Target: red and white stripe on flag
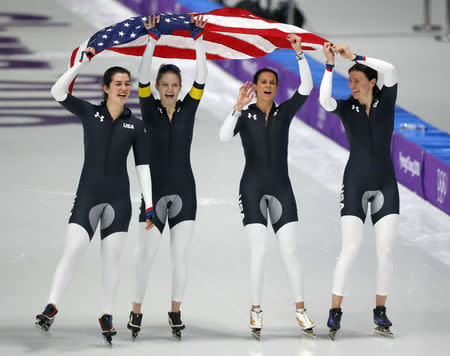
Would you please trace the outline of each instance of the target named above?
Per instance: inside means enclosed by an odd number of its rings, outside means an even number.
[[[204,43],[208,59],[246,59],[263,56],[280,48],[291,48],[290,42],[286,39],[291,32],[302,37],[302,46],[304,50],[312,50],[320,48],[327,39],[323,38],[296,26],[264,19],[245,10],[233,8],[223,8],[203,13],[193,13],[194,18],[202,15],[208,22],[204,33]],[[195,59],[195,49],[194,42],[188,33],[180,33],[176,35],[162,35],[158,41],[153,56],[167,58],[174,58]],[[144,35],[122,44],[104,49],[128,55],[142,56],[149,37]],[[71,60],[71,66],[86,46],[87,41],[74,51]]]

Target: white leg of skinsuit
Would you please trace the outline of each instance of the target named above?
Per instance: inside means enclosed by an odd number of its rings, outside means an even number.
[[[294,296],[295,303],[304,301],[303,286],[303,276],[298,245],[298,222],[291,222],[284,225],[277,231],[276,236],[279,244],[280,252],[286,268]]]
[[[161,233],[155,226],[149,230],[145,229],[147,223],[139,223],[139,240],[137,256],[136,271],[136,277],[134,291],[134,297],[133,302],[140,304],[142,304],[146,291],[148,283],[149,272],[159,250],[161,239]]]
[[[73,273],[77,265],[89,246],[90,240],[87,231],[81,226],[74,223],[69,223],[67,230],[67,236],[63,255],[56,269],[53,280],[51,290],[48,301],[49,304],[54,304],[58,306],[63,295],[68,285],[72,279]]]
[[[340,255],[336,264],[334,275],[333,288],[332,293],[339,296],[345,296],[345,282],[355,259],[359,251],[363,237],[364,228],[364,224],[362,220],[355,216],[348,215],[341,217],[342,245]]]
[[[376,242],[377,258],[376,291],[376,295],[386,296],[388,295],[390,284],[390,280],[393,269],[392,254],[393,244],[397,234],[399,219],[399,214],[390,214],[382,218],[374,225]]]
[[[172,301],[178,302],[182,302],[184,294],[187,278],[188,262],[187,264],[188,256],[188,248],[190,244],[193,233],[194,225],[194,220],[186,220],[188,221],[183,221],[174,226],[170,231],[170,244],[172,263],[173,268],[172,275]]]
[[[249,243],[250,251],[250,287],[251,305],[260,305],[262,292],[264,273],[264,261],[267,250],[267,229],[265,225],[261,224],[247,224],[244,228],[247,234]]]
[[[102,295],[101,300],[102,314],[108,314],[112,315],[114,303],[120,276],[120,258],[123,246],[127,233],[125,232],[118,232],[106,236],[101,242],[101,252],[102,274]]]

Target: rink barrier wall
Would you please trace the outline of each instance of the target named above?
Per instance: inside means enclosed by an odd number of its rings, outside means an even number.
[[[415,115],[396,105],[395,112],[395,129],[392,140],[391,150],[396,176],[399,182],[446,213],[450,215],[450,199],[448,189],[450,174],[450,135],[425,122]],[[299,78],[297,62],[291,50],[281,49],[266,56],[247,60],[228,60],[214,61],[218,66],[242,81],[252,80],[254,74],[259,68],[268,67],[275,69],[279,75],[280,86],[275,100],[280,103],[291,97],[299,85]],[[318,100],[320,83],[324,73],[324,65],[308,56],[308,60],[314,80],[314,87],[308,99],[298,114],[298,118],[339,144],[348,149],[348,145],[343,127],[340,119],[324,110],[320,105]],[[206,12],[222,7],[207,0],[117,0],[139,14],[154,14],[166,12],[184,13],[193,12]],[[347,78],[334,72],[333,87],[333,97],[338,98],[346,98],[350,95]]]

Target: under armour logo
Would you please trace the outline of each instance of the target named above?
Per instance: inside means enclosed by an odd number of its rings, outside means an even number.
[[[447,192],[448,182],[447,174],[444,170],[437,169],[437,201],[442,204],[444,201]]]
[[[255,114],[252,115],[251,113],[248,113],[248,118],[254,118],[252,119],[257,120],[257,115]]]
[[[342,210],[344,206],[344,185],[342,185],[342,189],[341,190],[339,202],[340,204],[340,209]]]
[[[99,118],[100,118],[100,122],[103,122],[104,120],[104,116],[101,116],[99,112],[97,111],[94,116],[94,117]]]
[[[357,110],[355,111],[359,113],[359,106],[352,105],[352,110]]]
[[[277,116],[278,110],[276,110],[273,115],[274,117]]]
[[[376,101],[373,105],[374,108],[376,108],[379,102],[379,100],[376,100]]]
[[[239,194],[238,202],[239,204],[241,218],[243,221],[245,217],[244,210],[242,200],[241,194]]]

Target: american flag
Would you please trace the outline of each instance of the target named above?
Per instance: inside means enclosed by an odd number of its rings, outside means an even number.
[[[119,23],[112,25],[101,30],[94,34],[87,42],[87,47],[93,47],[97,54],[104,50],[111,50],[126,54],[135,55],[142,55],[143,51],[142,44],[146,45],[147,41],[147,31],[142,21],[148,22],[148,17],[143,16],[141,17],[133,17]],[[175,36],[190,37],[190,31],[192,27],[190,14],[178,14],[166,13],[160,15],[159,31],[162,35]]]
[[[165,58],[174,58],[195,59],[195,44],[190,35],[191,23],[191,15],[195,18],[202,16],[207,22],[203,37],[207,58],[216,60],[225,59],[246,59],[263,56],[280,48],[292,48],[286,36],[292,33],[302,36],[302,49],[307,50],[319,49],[327,40],[296,26],[264,19],[245,10],[234,8],[222,8],[203,13],[181,14],[168,13],[160,14],[160,21],[159,28],[161,35],[155,48],[154,56]],[[128,55],[142,56],[148,41],[148,35],[142,20],[148,21],[148,16],[139,16],[128,19],[100,30],[73,51],[70,61],[70,66],[80,59],[83,50],[90,46],[94,47],[97,55],[105,50],[112,51]]]

